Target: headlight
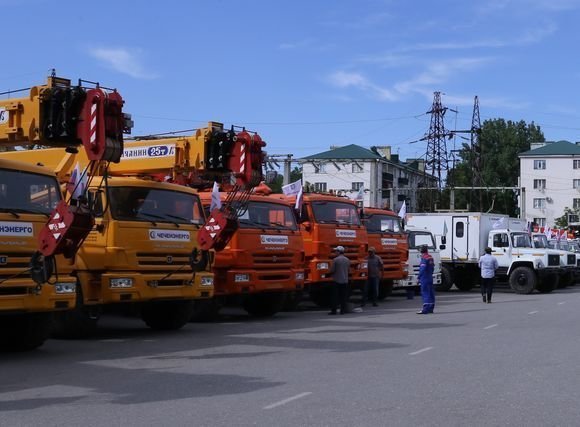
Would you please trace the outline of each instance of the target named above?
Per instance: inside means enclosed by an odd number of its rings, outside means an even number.
[[[133,279],[129,278],[114,278],[110,279],[110,287],[113,288],[128,288],[133,286]]]
[[[76,292],[76,284],[72,283],[57,283],[53,286],[55,287],[55,292],[58,294],[71,294]]]
[[[316,269],[319,270],[324,270],[329,268],[329,263],[327,262],[321,262],[316,264]]]
[[[368,262],[363,262],[361,263],[359,268],[362,269],[368,269]]]
[[[213,286],[214,280],[213,276],[202,276],[201,279],[201,286]]]
[[[404,264],[403,266],[403,270],[404,272],[408,272],[409,270],[409,266],[408,264]]]
[[[540,260],[538,260],[537,263],[537,268],[539,268],[540,269],[545,267],[544,263]]]
[[[249,282],[250,279],[249,274],[235,274],[235,282]]]
[[[304,273],[302,272],[300,272],[295,274],[295,280],[300,281],[304,280]]]

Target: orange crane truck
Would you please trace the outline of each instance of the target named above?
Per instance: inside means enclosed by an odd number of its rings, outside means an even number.
[[[205,317],[215,316],[222,305],[231,304],[240,304],[250,314],[256,316],[270,316],[282,310],[286,297],[292,298],[296,292],[302,292],[304,284],[304,256],[303,239],[298,227],[292,206],[278,199],[269,198],[267,189],[261,194],[257,192],[250,196],[245,211],[238,217],[239,227],[223,250],[216,252],[213,268],[215,276],[215,297],[212,305],[204,310]],[[206,209],[210,207],[212,194],[207,192],[199,194]],[[224,202],[228,194],[224,192],[219,194]]]
[[[106,162],[118,162],[122,151],[123,135],[131,129],[130,117],[121,111],[124,101],[118,92],[80,79],[75,87],[70,80],[56,77],[53,72],[46,84],[2,94],[12,96],[16,93],[24,96],[0,100],[0,231],[0,347],[22,350],[37,348],[49,337],[53,324],[54,314],[74,309],[77,296],[76,278],[72,276],[71,262],[80,246],[93,227],[94,219],[92,208],[83,196],[76,200],[64,200],[54,171],[35,165],[7,159],[8,150],[33,148],[38,145],[76,151],[82,146],[91,160],[88,176],[99,166]]]
[[[305,289],[314,303],[320,306],[329,306],[330,300],[332,279],[329,273],[332,261],[336,254],[334,248],[340,245],[346,249],[344,255],[350,260],[351,266],[349,276],[352,289],[363,289],[367,276],[367,263],[365,259],[367,252],[367,232],[360,218],[356,203],[349,199],[331,194],[311,193],[304,193],[299,215],[300,229],[304,240],[305,262]],[[295,203],[296,196],[276,195],[277,197],[290,203]],[[296,300],[292,303],[287,303],[289,309],[300,301]]]
[[[287,294],[302,289],[304,278],[302,237],[298,229],[292,208],[285,202],[268,198],[252,191],[262,179],[263,142],[259,136],[246,131],[236,132],[232,129],[225,131],[221,123],[209,122],[207,127],[196,130],[195,134],[188,136],[139,140],[127,142],[122,167],[125,171],[137,175],[146,175],[158,180],[166,180],[184,185],[207,190],[215,183],[219,182],[225,191],[218,194],[206,191],[200,192],[203,204],[210,217],[202,229],[205,234],[200,236],[200,242],[205,250],[212,250],[215,298],[197,304],[195,319],[206,319],[215,317],[224,303],[240,302],[247,312],[256,316],[271,316],[280,310]],[[212,197],[218,197],[221,206],[212,209]],[[211,144],[207,151],[200,152],[209,142],[218,140],[220,144]]]
[[[368,246],[376,248],[376,254],[381,257],[384,266],[383,271],[383,279],[379,287],[379,298],[383,299],[390,294],[393,289],[400,289],[406,287],[407,268],[408,252],[409,249],[407,235],[404,231],[401,221],[397,214],[389,210],[376,208],[367,208],[363,209],[361,213],[368,235]]]

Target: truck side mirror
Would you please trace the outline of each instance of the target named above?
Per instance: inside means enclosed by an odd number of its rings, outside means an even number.
[[[439,247],[440,250],[444,250],[446,247],[446,245],[445,244],[441,244]]]
[[[306,231],[310,231],[312,227],[310,222],[309,221],[305,221],[301,223],[301,225]]]
[[[441,242],[444,246],[446,243],[446,236],[442,236],[441,238]]]

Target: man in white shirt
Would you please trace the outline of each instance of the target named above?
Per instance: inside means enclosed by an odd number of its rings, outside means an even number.
[[[480,258],[479,262],[479,266],[481,270],[481,292],[484,303],[491,303],[491,301],[495,279],[495,272],[498,267],[498,262],[496,258],[492,254],[491,256],[492,251],[490,247],[485,247],[485,254]]]

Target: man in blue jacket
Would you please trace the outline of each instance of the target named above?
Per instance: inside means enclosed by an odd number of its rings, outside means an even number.
[[[428,314],[434,312],[435,302],[435,296],[433,280],[434,264],[434,260],[428,252],[428,247],[424,245],[420,248],[421,258],[419,268],[418,280],[420,285],[423,303],[422,310],[416,313],[419,314]]]

